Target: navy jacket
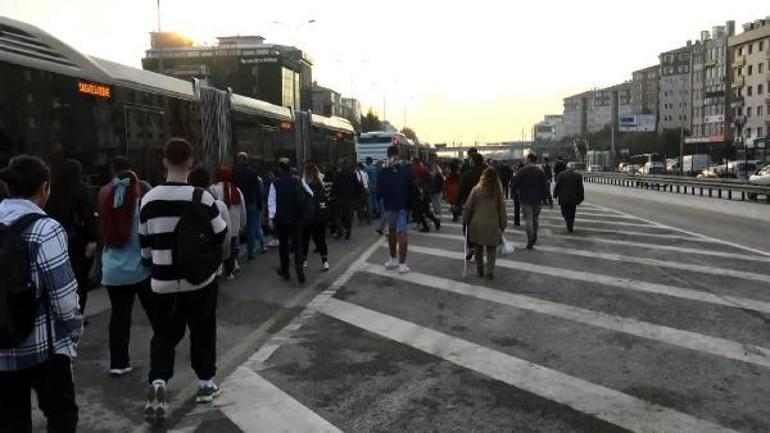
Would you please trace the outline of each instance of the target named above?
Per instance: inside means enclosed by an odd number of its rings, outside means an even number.
[[[233,182],[241,191],[244,197],[245,203],[248,206],[252,206],[256,205],[257,209],[261,211],[262,205],[262,193],[258,175],[252,168],[244,165],[235,165],[233,168]]]
[[[546,177],[545,173],[539,168],[533,165],[528,165],[518,171],[513,181],[513,191],[518,193],[522,203],[531,205],[536,204],[540,204],[548,195]]]
[[[403,210],[408,210],[410,207],[410,191],[413,180],[412,170],[408,164],[402,163],[384,166],[378,173],[377,178],[377,187],[376,192],[378,200],[383,200],[385,211],[391,212]]]
[[[288,174],[277,177],[272,184],[275,190],[276,208],[275,220],[282,223],[291,224],[299,221],[301,217],[297,204],[298,191],[299,183],[296,177]]]

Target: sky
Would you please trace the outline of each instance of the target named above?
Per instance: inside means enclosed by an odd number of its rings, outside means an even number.
[[[700,32],[733,19],[740,34],[743,23],[770,15],[768,0],[651,0],[631,2],[596,0],[507,1],[495,0],[455,1],[395,0],[385,1],[302,0],[276,1],[216,0],[160,0],[161,30],[185,33],[200,42],[214,42],[217,35],[262,35],[270,42],[298,45],[315,59],[314,76],[318,83],[360,99],[365,111],[370,107],[400,128],[406,123],[425,141],[436,143],[480,143],[516,140],[531,136],[532,126],[546,114],[561,114],[563,97],[594,88],[629,81],[633,70],[657,64],[659,52],[671,50],[699,37]],[[149,32],[158,29],[157,0],[0,0],[0,14],[36,25],[84,53],[137,67],[149,45]]]

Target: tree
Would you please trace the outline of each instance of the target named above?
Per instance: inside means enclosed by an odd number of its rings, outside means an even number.
[[[414,142],[419,143],[419,140],[415,132],[412,128],[408,127],[404,127],[400,132],[405,135],[405,136],[411,140],[416,141]]]
[[[365,116],[361,116],[361,132],[381,131],[383,128],[383,124],[379,117],[375,114],[371,108],[370,108]]]

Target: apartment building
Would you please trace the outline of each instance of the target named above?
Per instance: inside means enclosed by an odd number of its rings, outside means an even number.
[[[659,134],[668,129],[690,128],[691,113],[691,60],[693,45],[689,40],[686,46],[669,51],[660,54],[660,76],[658,94],[658,109],[659,115],[658,130]]]
[[[563,129],[563,133],[565,137],[579,137],[584,135],[587,131],[587,109],[588,99],[592,92],[584,92],[579,94],[574,95],[564,98]]]
[[[733,112],[736,118],[745,119],[742,134],[750,157],[754,158],[767,159],[766,142],[770,125],[770,17],[743,25],[744,33],[728,38],[729,54],[732,59],[732,80]]]
[[[660,69],[660,64],[655,65],[632,72],[632,90],[631,99],[633,114],[658,115],[658,88]]]
[[[597,89],[590,92],[587,101],[586,127],[588,132],[599,132],[609,126],[618,127],[618,119],[619,117],[633,114],[632,95],[633,84],[629,82],[601,89]]]

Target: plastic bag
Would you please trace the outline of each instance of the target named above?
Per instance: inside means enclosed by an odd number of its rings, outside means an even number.
[[[503,256],[508,256],[512,255],[515,249],[513,243],[509,241],[503,236],[501,242],[498,247],[498,256],[505,257]]]

